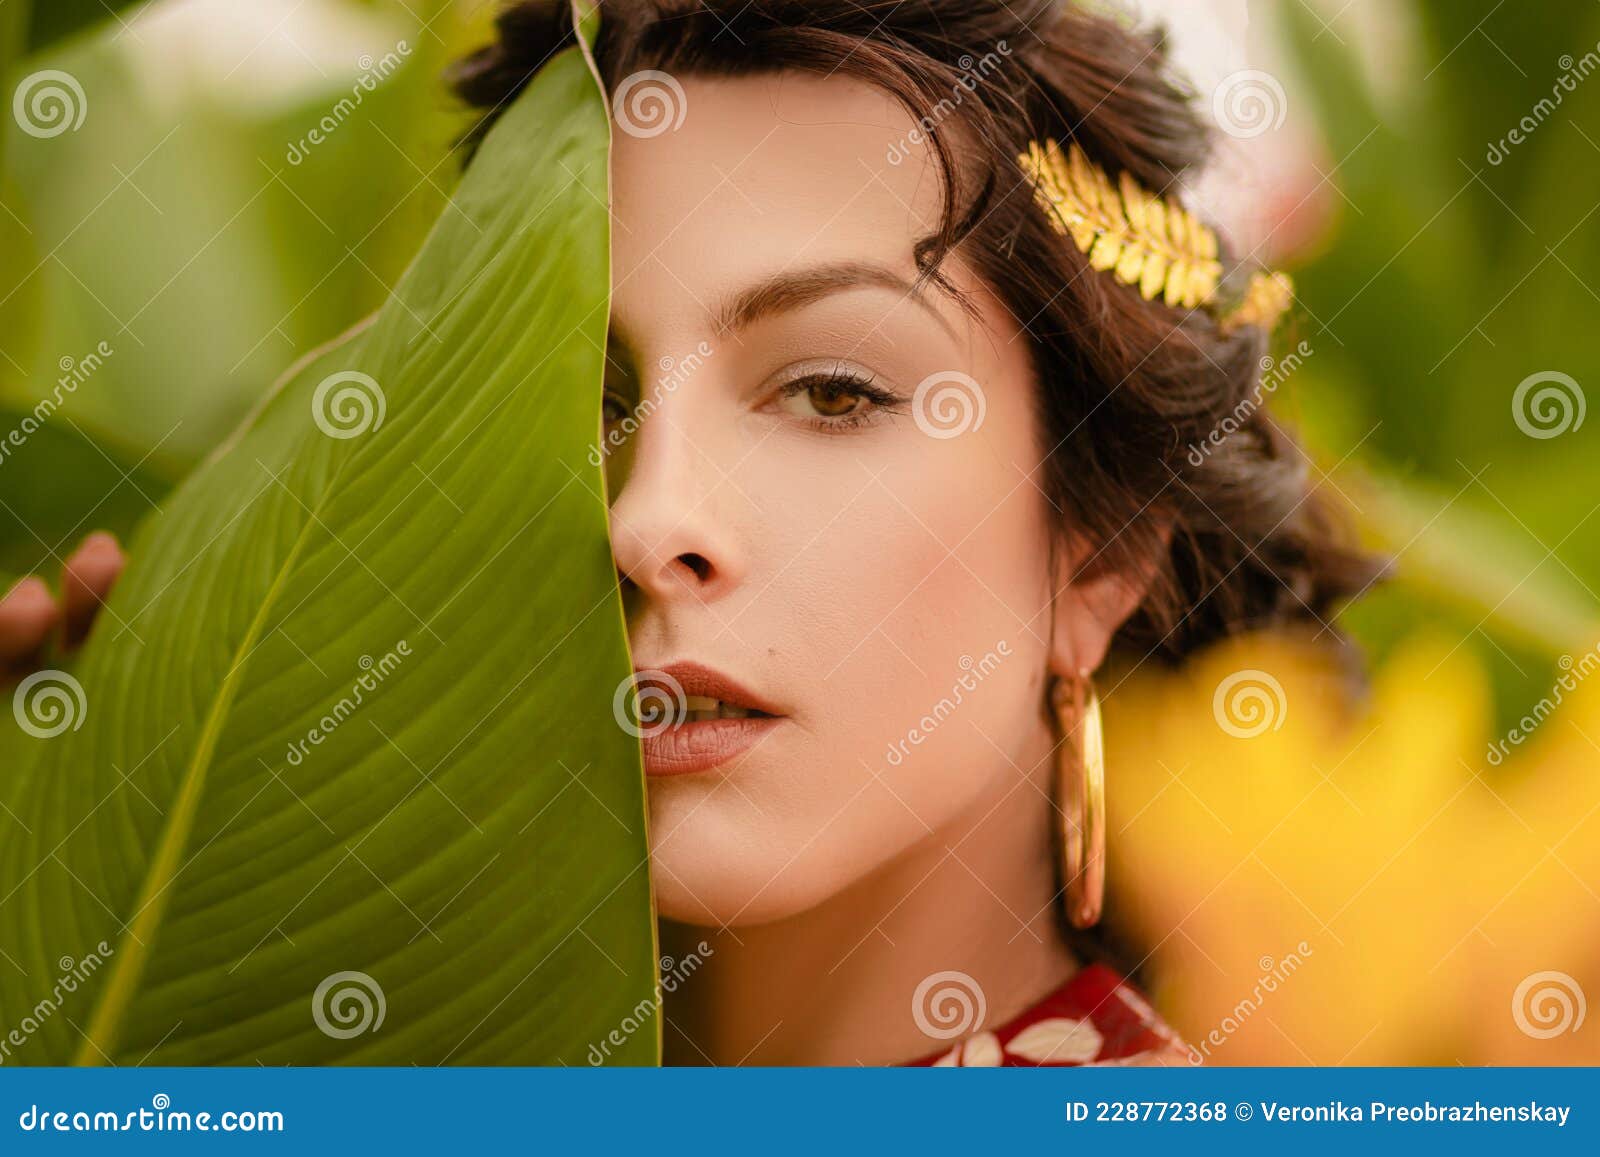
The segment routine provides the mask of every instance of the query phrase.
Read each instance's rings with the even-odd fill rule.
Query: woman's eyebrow
[[[763,317],[800,308],[839,292],[866,287],[886,288],[916,302],[948,332],[955,336],[949,324],[928,299],[921,286],[889,268],[868,263],[845,262],[815,266],[793,272],[781,272],[736,293],[714,313],[714,325],[719,335],[746,328]]]

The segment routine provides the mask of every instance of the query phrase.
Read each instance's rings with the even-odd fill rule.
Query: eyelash
[[[864,427],[878,420],[883,412],[897,412],[903,407],[904,399],[876,385],[875,378],[843,370],[808,373],[779,387],[777,393],[778,398],[788,399],[812,390],[829,387],[847,396],[861,398],[872,404],[869,408],[836,418],[817,417],[799,418],[808,427],[824,434],[840,434]],[[603,392],[602,411],[614,405],[620,413],[616,421],[621,420],[634,409],[629,402],[614,391],[608,389]],[[608,414],[605,425],[610,426],[613,420]]]
[[[807,426],[825,434],[838,434],[863,427],[877,421],[883,411],[895,412],[903,405],[902,398],[875,385],[875,378],[840,370],[807,374],[780,387],[778,392],[780,397],[787,399],[821,387],[830,387],[845,395],[864,399],[872,404],[871,408],[837,418],[813,417],[800,419]]]

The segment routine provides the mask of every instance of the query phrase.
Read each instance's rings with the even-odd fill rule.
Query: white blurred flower
[[[345,91],[364,68],[361,62],[391,52],[399,39],[415,34],[407,22],[344,0],[253,0],[246,4],[231,0],[166,0],[138,10],[116,42],[127,55],[143,89],[157,106],[174,107],[199,97],[214,99],[242,115],[266,118],[285,113],[333,93]]]

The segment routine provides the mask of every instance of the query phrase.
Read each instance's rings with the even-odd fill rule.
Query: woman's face
[[[633,136],[619,120],[614,142],[614,322],[609,360],[607,465],[613,537],[636,669],[666,672],[682,691],[692,721],[645,736],[655,886],[662,915],[691,922],[750,925],[797,913],[841,891],[914,844],[948,830],[984,796],[1019,781],[1050,747],[1044,685],[1047,667],[1079,662],[1052,644],[1050,541],[1058,516],[1039,488],[1043,440],[1032,409],[1035,386],[1017,321],[958,263],[945,271],[979,308],[974,318],[936,288],[913,293],[913,244],[936,226],[941,190],[909,116],[885,93],[851,81],[786,75],[733,80],[682,78],[682,126],[655,136]]]

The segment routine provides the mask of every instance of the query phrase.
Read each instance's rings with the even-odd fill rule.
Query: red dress
[[[913,1062],[910,1066],[996,1066],[1029,1067],[1096,1064],[1101,1065],[1189,1065],[1193,1053],[1140,995],[1108,967],[1092,964],[1080,970],[1042,1000],[996,1029],[979,1029],[948,1048]]]

